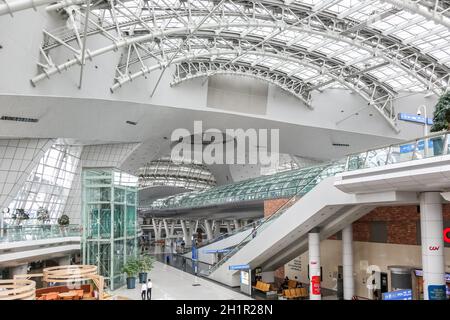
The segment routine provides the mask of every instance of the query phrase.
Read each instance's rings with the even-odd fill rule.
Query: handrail
[[[28,225],[20,226],[20,225],[4,227],[5,228],[0,229],[0,242],[6,242],[27,241],[34,240],[49,239],[61,237],[81,236],[82,230],[82,226],[71,224],[73,225],[62,226],[55,224],[51,224],[47,225]]]
[[[398,162],[403,162],[415,160],[422,158],[427,158],[441,155],[448,154],[449,148],[448,149],[450,131],[445,131],[441,132],[433,133],[432,134],[414,139],[397,143],[369,149],[361,152],[350,154],[346,156],[346,166],[345,171],[351,171],[366,168],[382,166]],[[400,148],[408,145],[413,145],[413,146],[410,152],[410,157],[400,158],[400,156],[396,157],[395,148]],[[429,141],[436,141],[439,137],[443,137],[442,142],[442,147],[440,151],[435,149],[433,144],[433,153],[429,153],[430,149],[429,145]],[[420,148],[420,143],[424,142],[423,151],[423,155],[421,155]],[[355,167],[351,167],[351,161],[356,159],[357,163]],[[373,162],[369,163],[369,160],[373,160],[375,157],[378,163],[374,164]],[[381,155],[386,157],[383,159],[379,159],[380,154]],[[405,152],[406,155],[409,152]]]
[[[399,142],[397,143],[392,143],[379,146],[368,149],[365,149],[359,152],[352,153],[345,156],[346,158],[352,156],[368,152],[395,146],[403,145],[418,141],[435,137],[440,136],[446,134],[450,134],[450,131],[443,131],[439,132],[436,132],[429,134],[426,136],[419,137],[417,138]]]
[[[220,234],[220,235],[209,240],[203,241],[196,248],[200,248],[218,241],[225,239],[229,237],[247,230],[254,226],[256,226],[262,223],[266,218],[264,217],[262,218],[257,220],[244,226],[234,229],[232,231],[225,233]]]

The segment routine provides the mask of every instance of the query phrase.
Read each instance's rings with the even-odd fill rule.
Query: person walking
[[[152,284],[151,279],[148,279],[147,286],[147,300],[151,300]]]
[[[146,282],[142,283],[141,288],[141,298],[142,300],[146,300],[146,295],[148,295],[148,287],[146,283],[144,283]]]

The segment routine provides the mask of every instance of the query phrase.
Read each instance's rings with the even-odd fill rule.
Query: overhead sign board
[[[404,289],[406,290],[401,290],[383,293],[382,296],[383,300],[412,300],[412,290],[410,289]]]
[[[400,113],[398,115],[398,119],[401,120],[411,122],[419,123],[424,124],[425,122],[425,117],[414,114]],[[427,118],[427,124],[429,125],[433,125],[433,119],[429,118]]]
[[[251,267],[247,264],[244,264],[240,265],[231,265],[229,266],[229,270],[249,270],[250,268]]]
[[[222,253],[226,253],[231,251],[231,249],[207,249],[203,250],[203,253],[209,254]]]

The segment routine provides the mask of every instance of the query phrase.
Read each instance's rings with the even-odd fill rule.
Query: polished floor
[[[248,296],[232,290],[208,280],[195,276],[163,263],[156,261],[154,264],[154,269],[149,273],[153,283],[152,296],[152,300],[249,300],[252,299]],[[126,297],[133,300],[141,300],[141,295],[140,291],[141,287],[139,283],[136,283],[136,289],[121,288],[112,292],[113,295]]]

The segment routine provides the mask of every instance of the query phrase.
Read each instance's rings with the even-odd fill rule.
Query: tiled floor
[[[209,281],[182,271],[167,265],[160,262],[154,262],[154,268],[149,275],[153,282],[152,296],[152,300],[248,300],[252,298],[245,295]],[[140,284],[136,283],[136,289],[126,289],[126,287],[113,291],[113,294],[127,297],[134,300],[141,300],[140,288]]]

